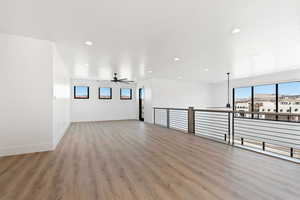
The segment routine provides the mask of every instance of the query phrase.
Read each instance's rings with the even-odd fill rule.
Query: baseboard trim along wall
[[[41,144],[34,144],[28,145],[16,146],[10,147],[0,148],[0,157],[7,156],[17,155],[24,154],[39,152],[53,151],[53,146],[51,143],[47,143],[43,144],[43,143]]]
[[[17,155],[33,153],[40,152],[54,151],[61,140],[70,127],[71,123],[69,123],[64,130],[62,134],[59,134],[59,137],[53,139],[53,143],[46,143],[36,144],[24,145],[8,147],[0,148],[0,157]]]

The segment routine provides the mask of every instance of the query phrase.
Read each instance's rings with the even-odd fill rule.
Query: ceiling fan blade
[[[119,80],[119,82],[133,82],[135,81],[127,80]]]
[[[123,83],[128,84],[133,82],[135,81],[131,81],[127,79],[129,78],[124,78],[118,79],[117,77],[117,73],[114,73],[113,80],[112,78],[111,82],[118,83]]]

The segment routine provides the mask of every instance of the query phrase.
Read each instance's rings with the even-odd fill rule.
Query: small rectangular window
[[[112,99],[112,88],[99,88],[99,99]]]
[[[120,99],[123,100],[131,100],[132,98],[132,89],[128,88],[121,88],[120,91]]]
[[[89,87],[87,86],[74,86],[74,99],[89,99]]]

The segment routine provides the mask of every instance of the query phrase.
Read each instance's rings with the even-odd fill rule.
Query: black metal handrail
[[[300,116],[300,114],[294,113],[285,113],[269,112],[256,112],[244,111],[228,110],[222,110],[206,109],[194,109],[194,111],[211,112],[229,113],[246,114],[263,115],[267,115],[284,116]]]
[[[251,148],[258,148],[264,152],[269,151],[300,159],[300,118],[296,118],[296,121],[278,120],[279,116],[294,117],[300,117],[300,114],[294,113],[255,112],[238,111],[227,109],[194,109],[193,107],[185,108],[154,107],[154,124],[156,114],[155,110],[161,109],[166,110],[165,120],[167,123],[166,127],[171,128],[175,128],[169,126],[179,126],[188,127],[187,132],[199,136],[220,141],[235,146]],[[273,119],[267,119],[236,116],[239,114],[244,114],[261,116],[265,115],[272,116],[278,116]],[[179,113],[171,117],[171,123],[170,120],[170,111],[175,112],[172,110],[179,111],[187,111],[187,113]],[[288,152],[284,150],[288,148]]]
[[[178,108],[164,107],[153,107],[153,109],[163,109],[176,110],[186,110],[186,111],[189,109],[183,108]]]

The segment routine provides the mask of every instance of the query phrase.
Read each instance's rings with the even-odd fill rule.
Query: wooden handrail
[[[212,109],[194,109],[194,111],[203,112],[210,112],[227,113],[231,113],[244,114],[248,114],[265,115],[283,116],[300,116],[300,114],[294,113],[285,113],[267,112],[259,112],[241,111],[228,110]],[[188,109],[182,108],[177,108],[159,107],[152,107],[155,109],[161,109],[178,110],[184,110],[188,111]]]
[[[176,108],[162,107],[153,107],[153,109],[163,109],[176,110],[184,110],[188,111],[188,109],[186,108]]]
[[[284,116],[300,116],[300,114],[294,113],[284,113],[268,112],[258,112],[242,111],[226,110],[221,110],[205,109],[194,109],[194,111],[209,112],[215,112],[230,113],[247,114],[252,114],[263,115],[267,115]]]

